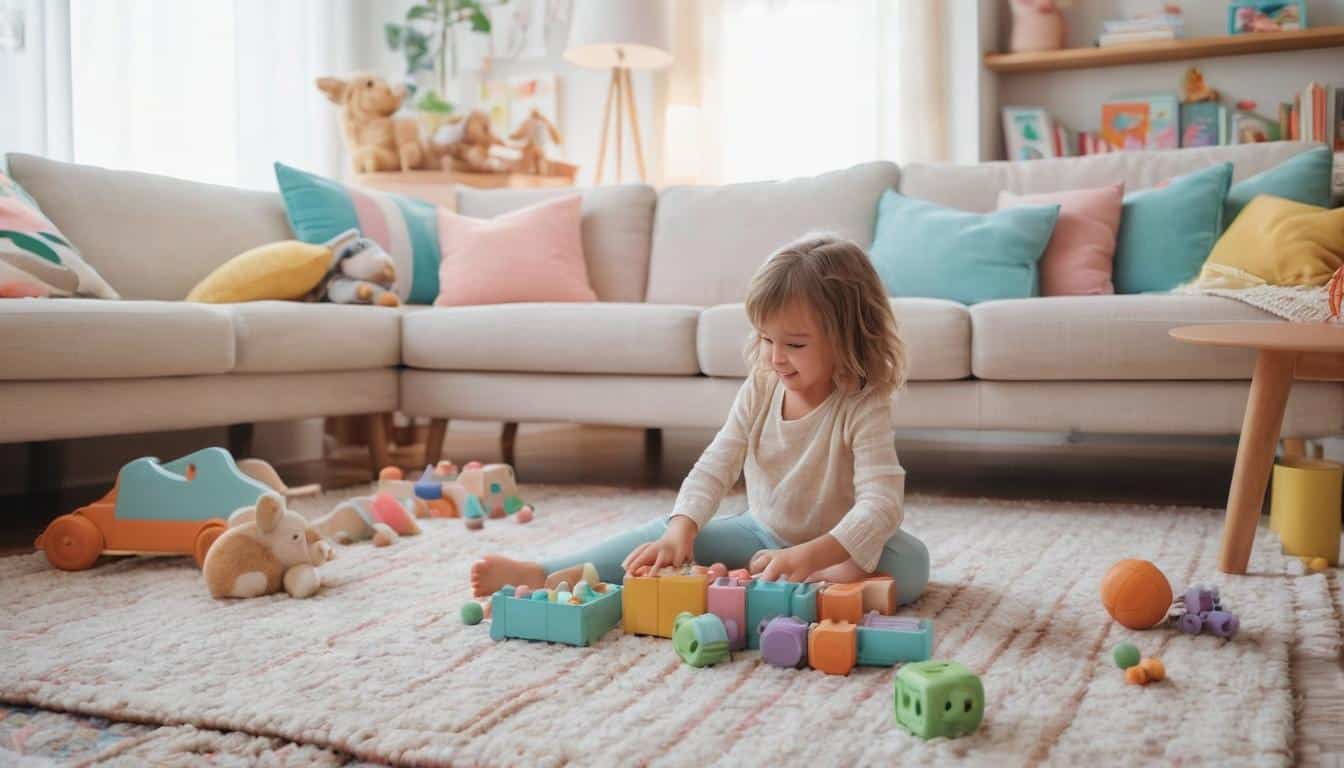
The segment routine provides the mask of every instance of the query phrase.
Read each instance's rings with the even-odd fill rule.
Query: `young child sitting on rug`
[[[879,572],[895,577],[900,603],[916,600],[928,582],[929,560],[925,544],[901,529],[905,474],[895,451],[891,397],[905,378],[904,347],[885,291],[865,251],[855,243],[825,234],[807,236],[777,250],[752,278],[745,306],[754,330],[746,355],[753,370],[738,392],[727,421],[683,482],[671,514],[579,552],[540,562],[519,561],[492,553],[472,565],[471,582],[476,595],[489,595],[505,584],[539,587],[579,581],[583,562],[593,562],[602,580],[619,584],[624,572],[693,562],[747,569],[767,580],[851,582]],[[720,500],[745,470],[748,513],[715,519]]]

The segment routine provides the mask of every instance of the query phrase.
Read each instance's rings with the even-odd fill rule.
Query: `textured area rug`
[[[486,626],[462,626],[457,611],[468,597],[467,568],[478,554],[495,551],[539,556],[592,542],[669,510],[673,493],[533,485],[527,494],[540,510],[532,525],[495,520],[474,534],[455,521],[428,521],[426,533],[385,549],[351,545],[323,569],[326,585],[316,598],[213,602],[189,560],[117,559],[82,573],[54,572],[40,555],[0,559],[0,701],[175,728],[144,749],[169,748],[174,738],[212,750],[232,738],[240,751],[298,749],[311,761],[355,759],[419,764],[622,765],[858,764],[959,759],[977,764],[1096,763],[1278,764],[1336,759],[1303,735],[1307,729],[1333,729],[1344,709],[1340,670],[1341,603],[1336,572],[1308,576],[1261,531],[1248,577],[1223,577],[1215,571],[1220,510],[910,498],[906,523],[932,550],[934,579],[924,598],[903,612],[935,620],[937,657],[957,659],[983,676],[987,716],[979,731],[960,740],[921,742],[893,724],[893,669],[861,669],[846,678],[768,667],[750,652],[710,669],[683,666],[666,640],[610,635],[588,650],[521,641],[491,642]],[[1244,623],[1236,640],[1125,629],[1108,620],[1096,595],[1100,578],[1112,561],[1131,556],[1155,560],[1178,588],[1195,580],[1216,583]],[[1144,688],[1126,686],[1109,650],[1123,639],[1164,660],[1169,680]],[[1331,677],[1324,688],[1304,696],[1294,676]],[[314,512],[335,502],[331,495],[299,507]],[[737,496],[724,512],[742,508]]]

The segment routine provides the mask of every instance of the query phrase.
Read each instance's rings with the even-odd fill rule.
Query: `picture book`
[[[1140,150],[1148,147],[1150,105],[1147,101],[1112,101],[1102,105],[1101,136],[1103,141],[1120,150]]]
[[[1188,103],[1180,105],[1181,147],[1193,147],[1214,146],[1226,143],[1226,125],[1227,121],[1226,108],[1219,103],[1206,101]]]
[[[1003,112],[1003,123],[1008,159],[1013,161],[1055,157],[1055,134],[1050,117],[1044,109],[1037,107],[1004,107]]]

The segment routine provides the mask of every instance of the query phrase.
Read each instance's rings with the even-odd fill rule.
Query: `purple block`
[[[809,625],[796,617],[775,617],[762,621],[764,625],[760,632],[760,648],[763,660],[771,665],[788,668],[798,668],[803,666],[807,659],[807,642]]]
[[[1184,599],[1184,607],[1187,613],[1200,613],[1215,610],[1217,599],[1216,591],[1200,586],[1187,588]]]
[[[1211,611],[1203,616],[1206,628],[1214,635],[1225,638],[1229,638],[1235,635],[1239,627],[1239,621],[1237,615],[1224,611]]]
[[[1203,625],[1203,620],[1199,614],[1188,612],[1181,615],[1178,620],[1178,628],[1184,633],[1193,635],[1197,635],[1202,631]]]

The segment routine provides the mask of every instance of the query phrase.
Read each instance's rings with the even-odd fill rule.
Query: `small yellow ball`
[[[1310,572],[1317,573],[1325,571],[1329,566],[1328,561],[1322,557],[1317,557],[1309,560],[1306,563],[1307,568]]]

